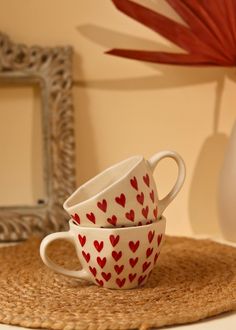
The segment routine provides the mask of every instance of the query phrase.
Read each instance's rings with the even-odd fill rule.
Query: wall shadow
[[[85,78],[83,72],[82,66],[83,64],[81,58],[78,53],[74,53],[74,61],[76,65],[76,76],[81,78],[80,80],[74,83],[73,89],[77,91],[73,96],[74,100],[75,122],[75,135],[76,151],[75,149],[76,157],[76,180],[78,185],[82,184],[90,178],[97,174],[98,170],[96,155],[96,142],[94,138],[93,130],[91,122],[89,107],[89,99],[87,93]]]
[[[180,51],[181,49],[177,46],[173,44],[166,45],[158,42],[135,36],[125,33],[119,32],[93,24],[84,24],[77,27],[78,32],[87,39],[98,45],[106,48],[106,50],[113,48],[126,48],[128,47],[134,49],[142,49],[168,51]]]
[[[157,71],[152,75],[137,77],[133,77],[121,79],[106,79],[88,80],[76,79],[76,84],[82,86],[96,89],[125,91],[136,90],[151,90],[173,88],[212,82],[221,80],[224,75],[231,70],[230,68],[212,67],[208,67],[207,72],[204,67],[196,67],[173,65],[164,65],[139,61],[140,65],[144,65]],[[146,39],[115,31],[92,24],[78,25],[77,30],[83,37],[104,48],[101,52],[105,52],[109,49],[117,47],[121,48],[140,49],[150,49],[160,51],[180,52],[180,48],[170,42],[168,45]],[[131,59],[124,59],[124,61],[135,61]],[[104,54],[104,56],[110,57],[111,55]]]
[[[207,137],[202,146],[196,162],[190,186],[189,199],[188,205],[189,217],[193,232],[200,235],[213,235],[218,236],[222,233],[219,224],[218,196],[219,184],[219,177],[229,137],[225,134],[218,132],[221,103],[224,87],[224,76],[221,77],[216,87],[216,94],[214,115],[213,122],[213,131],[211,136]]]
[[[202,146],[195,165],[190,187],[188,205],[189,220],[194,234],[213,235],[219,235],[221,232],[218,221],[219,217],[218,212],[217,200],[219,177],[220,170],[222,165],[225,151],[228,140],[227,135],[220,133],[216,133],[211,136],[207,137]]]

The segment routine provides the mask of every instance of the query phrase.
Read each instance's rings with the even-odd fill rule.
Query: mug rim
[[[110,166],[87,181],[72,193],[63,204],[63,208],[68,212],[71,212],[76,206],[80,205],[82,206],[94,199],[97,198],[106,192],[112,187],[118,183],[124,180],[124,178],[128,176],[141,162],[145,160],[144,156],[140,155],[136,155],[128,158],[115,164]],[[114,168],[126,162],[130,161],[135,158],[137,159],[136,163],[124,174],[112,183],[97,193],[83,201],[82,201],[71,206],[67,205],[70,200],[83,189],[85,188],[92,183],[97,180],[97,178],[112,170]]]
[[[94,231],[104,232],[104,233],[109,231],[114,233],[115,232],[120,231],[118,232],[127,231],[140,230],[149,229],[154,226],[156,226],[160,224],[166,223],[166,219],[163,215],[157,220],[156,220],[150,224],[139,226],[121,227],[102,227],[104,228],[98,227],[91,227],[79,226],[74,223],[72,217],[69,221],[69,224],[70,230],[74,228],[75,230],[75,228],[79,230]]]

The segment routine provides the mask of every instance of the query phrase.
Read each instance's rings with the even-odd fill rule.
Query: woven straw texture
[[[145,329],[195,321],[227,311],[236,309],[236,249],[207,240],[196,240],[185,238],[167,237],[157,266],[146,285],[142,288],[130,290],[112,290],[101,288],[89,283],[82,282],[56,274],[44,266],[39,257],[39,239],[33,238],[27,242],[17,246],[0,249],[0,322],[30,327],[53,329],[88,329],[92,330],[111,329]],[[68,243],[59,241],[52,244],[49,249],[50,256],[57,262],[69,268],[78,268],[78,262],[73,247]]]

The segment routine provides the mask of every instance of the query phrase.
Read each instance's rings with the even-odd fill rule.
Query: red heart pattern
[[[154,218],[157,219],[158,213],[158,208],[156,207],[153,211]]]
[[[107,222],[113,225],[114,226],[116,226],[117,220],[117,218],[114,214],[111,218],[107,218]]]
[[[155,190],[151,187],[150,182],[150,177],[148,173],[144,174],[146,175],[141,176],[140,181],[144,181],[142,182],[138,182],[137,176],[133,176],[130,180],[130,184],[133,190],[137,191],[136,199],[139,206],[131,209],[125,210],[124,216],[127,221],[134,222],[136,218],[141,218],[140,220],[144,218],[148,220],[149,217],[149,222],[146,222],[147,225],[152,220],[157,219],[158,213],[157,205],[155,208]],[[96,213],[100,211],[106,213],[109,208],[109,203],[110,203],[108,199],[103,198],[97,202],[97,208],[100,210],[91,210],[92,212],[86,213],[86,219],[94,224],[99,223],[101,215]],[[124,218],[122,216],[122,224],[118,220],[119,218],[117,214],[107,216],[106,220],[108,224],[114,227],[119,226],[125,226],[124,222]],[[118,205],[125,208],[127,203],[126,195],[123,192],[119,195],[113,197]],[[76,213],[71,216],[76,223],[83,226],[83,218]],[[114,209],[114,205],[110,205],[110,209]],[[139,192],[139,184],[140,183],[140,188],[144,190]],[[141,225],[142,221],[138,221],[138,225]],[[147,206],[143,207],[145,200]],[[134,200],[134,196],[131,195],[132,200]],[[154,204],[154,208],[152,209],[153,204]],[[139,208],[141,204],[142,208]],[[107,227],[103,225],[102,227]]]
[[[117,262],[122,256],[122,251],[116,252],[117,251],[112,251],[112,255],[113,259]]]
[[[103,248],[104,244],[104,242],[103,241],[99,242],[96,240],[94,242],[94,246],[99,253]]]
[[[111,273],[107,273],[103,272],[101,274],[104,279],[106,282],[110,280],[111,277]]]
[[[142,209],[142,213],[143,215],[147,220],[148,216],[149,208],[147,205],[146,207]]]
[[[132,268],[134,268],[138,261],[138,257],[134,258],[130,258],[129,261],[130,264]]]
[[[132,252],[135,253],[139,246],[140,242],[138,241],[137,240],[135,244],[133,241],[130,241],[129,243],[129,247]]]
[[[104,198],[102,201],[103,202],[98,202],[97,204],[98,208],[104,212],[105,213],[106,213],[107,207],[107,202]]]
[[[89,269],[91,273],[92,273],[95,278],[97,274],[97,271],[95,267],[93,267],[89,266]]]
[[[126,202],[126,198],[124,194],[122,193],[121,195],[115,198],[115,201],[120,205],[123,207],[125,207]]]
[[[102,280],[95,279],[97,280],[95,281],[99,284],[98,285],[103,287],[104,284]]]
[[[82,254],[87,263],[90,261],[90,254],[85,252],[86,251],[82,251]]]
[[[142,191],[141,194],[137,194],[136,198],[138,202],[142,205],[143,205],[144,201],[144,194]]]
[[[156,253],[154,259],[154,266],[156,263],[160,253]]]
[[[144,272],[148,269],[151,264],[151,262],[149,262],[145,261],[143,265],[143,272]]]
[[[145,184],[149,187],[150,183],[150,179],[148,174],[147,173],[144,177],[143,175],[143,180]]]
[[[116,272],[118,275],[123,271],[124,267],[124,265],[118,266],[120,265],[115,265],[114,268]]]
[[[152,201],[154,204],[154,190],[152,190],[150,194],[149,194]]]
[[[129,280],[131,284],[136,277],[137,275],[135,272],[134,274],[130,273],[129,276]]]
[[[138,285],[141,285],[144,280],[145,280],[147,275],[143,276],[141,275],[138,280]]]
[[[103,268],[104,268],[104,267],[106,263],[106,257],[102,258],[101,259],[98,255],[97,260],[97,262],[100,267]]]
[[[157,239],[158,247],[161,243],[162,239],[162,234],[160,235],[158,235]]]
[[[83,247],[85,245],[86,241],[86,236],[83,236],[79,234],[78,236],[80,243],[81,246]]]
[[[76,213],[73,215],[70,216],[73,218],[79,225],[80,223],[80,218],[78,214]]]
[[[118,278],[117,277],[116,282],[121,289],[124,285],[126,280],[125,278],[122,279]]]
[[[107,238],[97,237],[90,240],[86,235],[78,234],[78,243],[81,248],[81,253],[88,271],[99,286],[109,287],[110,283],[118,288],[128,288],[135,285],[143,285],[147,280],[151,273],[152,269],[157,262],[160,254],[159,247],[161,246],[163,235],[155,233],[155,230],[149,230],[141,240],[136,240],[133,236],[127,243],[127,249],[123,251],[123,244],[121,235],[108,235]],[[94,224],[99,223],[99,217],[103,213],[108,224],[114,227],[118,226],[125,227],[124,223],[119,222],[119,218],[115,211],[123,208],[123,214],[127,222],[134,222],[136,218],[140,220],[134,224],[140,226],[149,224],[158,218],[158,209],[155,203],[155,190],[152,185],[149,174],[145,173],[140,179],[134,175],[130,180],[130,192],[138,207],[131,208],[127,196],[123,193],[114,195],[113,200],[118,205],[114,209],[113,214],[107,211],[113,210],[108,199],[101,199],[95,204],[96,210],[88,210],[86,214],[86,219]],[[81,212],[72,214],[73,220],[78,224],[83,225]],[[111,249],[110,256],[106,254],[108,249]]]
[[[88,214],[86,214],[87,219],[93,223],[95,224],[96,221],[95,216],[93,212],[92,212]]]
[[[133,222],[135,218],[135,213],[133,209],[132,208],[129,212],[125,213],[126,218],[129,220]]]
[[[128,264],[123,262],[125,261],[122,250],[112,250],[110,256],[113,260],[112,269],[108,256],[100,255],[106,246],[110,249],[119,246],[121,240],[122,246],[123,244],[120,235],[109,235],[102,240],[91,240],[85,235],[78,234],[79,247],[80,245],[82,249],[85,246],[92,246],[98,255],[93,257],[96,260],[98,267],[94,267],[94,265],[90,264],[91,258],[94,254],[94,252],[89,253],[88,251],[82,250],[82,255],[86,263],[89,271],[98,285],[101,286],[109,286],[111,281],[119,288],[128,287],[132,284],[141,285],[145,283],[149,277],[153,268],[157,261],[160,253],[159,248],[163,238],[163,234],[157,233],[153,230],[149,230],[146,235],[148,235],[140,240],[131,240],[126,243],[128,248],[125,255],[133,255],[133,257],[128,257]],[[142,242],[148,245],[144,251],[139,251],[141,245],[142,248]]]
[[[109,240],[110,238],[111,245],[114,247],[118,244],[120,237],[119,235],[115,236],[114,235],[110,235]]]
[[[150,257],[153,252],[153,248],[151,248],[149,247],[146,251],[146,256],[148,259],[149,255]]]
[[[138,185],[137,178],[135,176],[131,179],[130,180],[131,186],[136,190],[138,191]]]
[[[154,231],[149,231],[148,236],[149,243],[151,243],[152,242],[154,237],[155,231],[153,230]]]

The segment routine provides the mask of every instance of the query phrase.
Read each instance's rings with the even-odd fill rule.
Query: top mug
[[[81,186],[67,199],[63,205],[64,208],[77,224],[86,227],[119,227],[124,226],[126,227],[147,224],[160,218],[163,212],[172,200],[174,199],[184,183],[185,175],[185,165],[183,160],[176,152],[170,151],[161,151],[147,160],[142,156],[134,156],[110,167]],[[170,158],[174,159],[178,166],[178,177],[172,189],[163,199],[159,200],[153,175],[154,170],[159,162],[159,161],[165,158]]]

